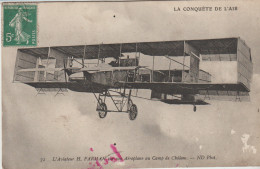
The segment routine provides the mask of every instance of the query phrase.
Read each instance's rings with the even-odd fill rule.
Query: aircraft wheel
[[[134,104],[133,103],[128,111],[129,115],[129,119],[131,120],[135,120],[137,116],[138,112],[137,106]]]
[[[101,118],[105,118],[107,114],[107,107],[105,103],[101,103],[99,106],[98,113],[99,113],[99,117]]]
[[[196,111],[196,105],[194,105],[193,110],[195,113]]]

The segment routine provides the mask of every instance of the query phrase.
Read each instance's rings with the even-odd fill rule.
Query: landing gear
[[[196,112],[196,105],[194,103],[193,107],[193,111]]]
[[[138,112],[137,106],[136,105],[132,103],[130,106],[128,112],[130,121],[131,120],[135,120],[137,116]]]
[[[100,105],[98,102],[97,110],[100,118],[105,118],[107,114],[107,107],[105,103],[101,103]]]
[[[129,94],[126,94],[126,92],[125,88],[123,92],[122,93],[120,88],[120,91],[106,90],[105,90],[97,96],[93,91],[93,93],[98,103],[97,102],[97,107],[96,109],[98,112],[100,118],[105,118],[108,112],[117,112],[128,113],[130,121],[131,120],[135,120],[137,116],[138,112],[137,107],[135,104],[134,105],[131,99],[131,89],[129,90]],[[116,110],[112,110],[110,109],[108,110],[106,103],[106,98],[111,98],[112,103],[113,103]]]

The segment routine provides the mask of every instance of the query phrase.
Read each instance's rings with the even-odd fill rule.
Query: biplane
[[[39,94],[47,92],[54,91],[58,94],[68,90],[79,92],[88,92],[93,93],[97,102],[96,110],[100,118],[105,118],[108,112],[121,112],[128,113],[130,120],[136,119],[138,112],[137,105],[133,103],[133,90],[147,90],[151,91],[150,99],[154,99],[173,104],[189,104],[193,105],[193,110],[196,111],[196,105],[206,103],[204,100],[196,99],[198,95],[204,95],[206,99],[211,95],[231,95],[236,96],[236,100],[243,95],[249,95],[253,68],[250,48],[239,38],[222,38],[220,39],[193,40],[171,41],[145,42],[123,43],[69,46],[38,47],[34,48],[22,48],[17,50],[17,54],[13,81],[19,82],[29,85],[35,88]],[[211,73],[200,69],[200,62],[204,61],[211,62],[230,62],[235,63],[235,69],[232,74],[236,77],[236,81],[225,83],[216,83],[211,81]],[[161,65],[164,60],[168,61],[168,65],[163,68],[158,68],[154,65]],[[145,65],[146,62],[141,59],[144,57],[150,59],[150,66]],[[106,103],[109,98],[113,105],[114,109],[108,107]],[[175,95],[177,99],[172,99]]]

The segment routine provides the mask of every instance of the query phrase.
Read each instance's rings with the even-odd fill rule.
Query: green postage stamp
[[[37,46],[37,5],[33,4],[11,4],[13,5],[8,4],[4,4],[3,7],[3,16],[4,16],[3,20],[4,24],[3,29],[3,46]]]

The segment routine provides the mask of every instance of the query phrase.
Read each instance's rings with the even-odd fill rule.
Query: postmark
[[[3,40],[3,45],[4,47],[9,46],[37,46],[37,5],[33,4],[4,4],[3,7],[3,33],[2,31],[3,35],[2,34]]]

